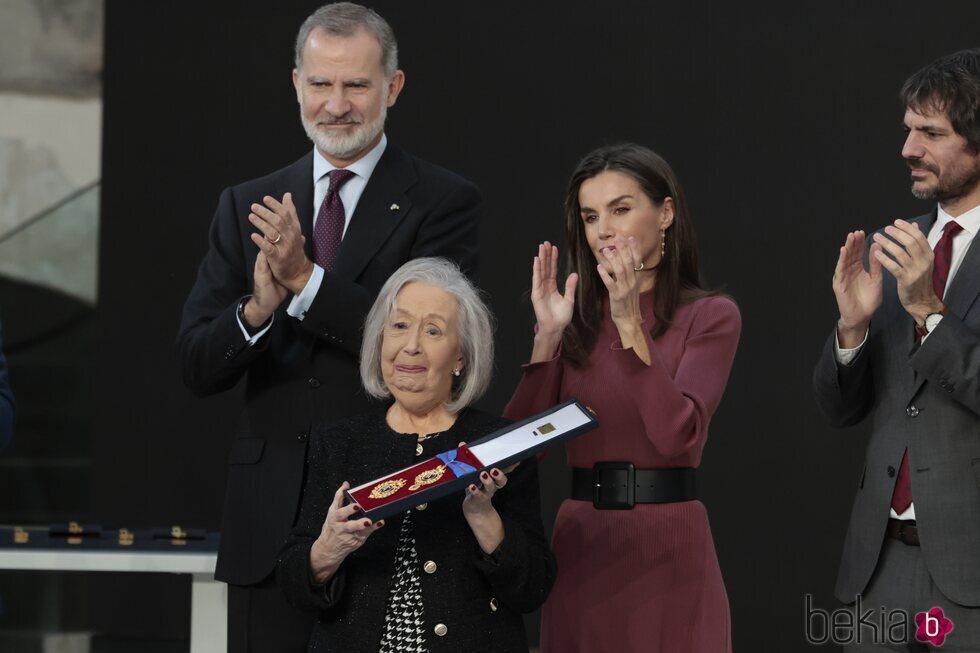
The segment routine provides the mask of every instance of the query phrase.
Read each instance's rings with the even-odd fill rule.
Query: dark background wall
[[[497,379],[482,406],[499,411],[510,395],[529,350],[532,315],[526,295],[534,246],[543,239],[561,240],[563,186],[578,157],[599,144],[629,139],[653,147],[674,164],[693,208],[705,276],[737,299],[744,321],[742,341],[724,401],[713,422],[700,479],[732,607],[736,651],[804,651],[804,594],[826,609],[837,607],[830,593],[866,438],[863,429],[835,433],[820,420],[809,392],[811,367],[836,316],[829,282],[838,247],[848,229],[871,229],[930,208],[912,198],[899,152],[904,138],[897,92],[905,76],[942,53],[975,45],[980,6],[969,0],[941,3],[827,1],[818,4],[581,2],[574,3],[374,2],[397,32],[408,85],[390,115],[387,133],[399,146],[472,179],[485,193],[481,277],[499,321]],[[317,2],[149,3],[110,0],[107,7],[104,148],[96,422],[96,465],[93,510],[105,524],[219,527],[226,454],[239,399],[235,393],[203,401],[191,398],[181,385],[172,347],[182,304],[206,248],[206,232],[220,189],[288,164],[310,148],[299,123],[290,77],[294,31]],[[560,454],[547,461],[542,487],[550,518],[567,487]]]

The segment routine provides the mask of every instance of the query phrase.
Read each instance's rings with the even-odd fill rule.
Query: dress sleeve
[[[554,358],[547,361],[524,364],[522,377],[510,400],[504,409],[503,416],[511,420],[520,420],[544,411],[559,403],[564,364],[561,358],[561,352],[560,347]]]
[[[703,446],[711,417],[721,400],[733,362],[741,329],[741,318],[737,307],[730,299],[719,297],[704,301],[699,308],[684,342],[684,350],[674,375],[665,366],[658,343],[652,339],[648,331],[644,332],[651,360],[647,366],[632,349],[624,349],[618,339],[610,347],[622,357],[619,367],[625,376],[621,391],[632,395],[643,423],[646,436],[661,455],[668,460],[686,456],[693,450]]]

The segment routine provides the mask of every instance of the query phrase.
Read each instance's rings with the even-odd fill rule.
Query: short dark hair
[[[631,142],[597,148],[581,160],[570,178],[565,199],[566,241],[569,252],[567,273],[577,272],[580,278],[573,317],[563,337],[563,355],[578,366],[587,366],[590,352],[597,342],[605,287],[596,269],[596,261],[587,241],[579,201],[579,191],[583,183],[605,171],[616,171],[633,178],[655,206],[662,207],[667,198],[673,198],[674,221],[666,230],[666,251],[659,264],[653,299],[656,320],[651,329],[651,337],[657,338],[669,329],[675,308],[703,296],[718,294],[703,289],[699,273],[696,240],[684,193],[671,166],[661,156],[647,148]]]
[[[920,114],[940,112],[947,115],[954,130],[966,139],[969,147],[975,152],[980,152],[980,47],[959,51],[939,58],[915,73],[907,79],[902,88],[900,96],[906,107]]]

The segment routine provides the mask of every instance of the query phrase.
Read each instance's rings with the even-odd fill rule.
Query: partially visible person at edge
[[[457,262],[467,275],[476,271],[480,197],[476,188],[461,177],[406,153],[388,140],[384,131],[386,116],[404,88],[405,74],[398,67],[398,49],[392,29],[380,15],[362,6],[346,2],[326,5],[313,12],[298,29],[292,77],[301,123],[315,146],[296,162],[265,176],[228,188],[221,194],[210,231],[210,246],[185,305],[177,344],[185,383],[199,397],[229,390],[245,378],[245,405],[230,452],[216,578],[228,583],[228,649],[235,653],[304,651],[314,618],[287,605],[273,578],[276,556],[293,523],[299,504],[308,439],[331,420],[364,412],[371,404],[358,384],[357,359],[363,320],[385,280],[408,259],[441,255]]]
[[[901,91],[906,138],[900,154],[910,169],[911,191],[916,198],[933,202],[930,212],[907,220],[898,219],[866,239],[865,231],[850,232],[841,246],[832,283],[839,315],[815,367],[813,380],[817,405],[836,427],[872,420],[864,467],[858,481],[835,589],[836,598],[848,604],[859,600],[876,614],[905,612],[908,626],[876,641],[868,631],[845,646],[847,653],[870,650],[925,651],[941,645],[943,651],[980,651],[980,301],[980,248],[972,248],[980,228],[980,47],[941,57],[908,77]]]
[[[300,515],[278,563],[279,581],[290,603],[320,615],[308,649],[357,653],[526,652],[528,648],[521,614],[538,608],[554,581],[555,565],[541,523],[536,459],[530,458],[508,474],[497,468],[486,471],[464,493],[415,507],[387,520],[352,519],[358,506],[344,504],[344,490],[409,466],[501,428],[508,422],[470,407],[489,385],[493,363],[493,333],[490,313],[465,275],[445,259],[421,258],[407,263],[386,282],[365,322],[360,372],[367,393],[391,401],[365,414],[334,423],[312,441]]]
[[[593,409],[601,426],[566,445],[568,463],[573,467],[572,498],[563,502],[556,519],[552,543],[560,572],[543,612],[541,643],[543,653],[619,651],[720,653],[731,650],[729,605],[704,506],[694,494],[694,476],[707,438],[709,422],[722,397],[736,351],[741,325],[739,310],[730,298],[701,288],[694,231],[682,190],[669,164],[646,147],[626,144],[601,148],[587,155],[572,174],[565,201],[566,236],[570,251],[564,295],[557,284],[558,249],[547,242],[540,245],[532,266],[532,299],[537,323],[531,359],[504,415],[519,420],[573,396]]]
[[[10,388],[6,360],[2,350],[2,338],[0,338],[0,452],[12,441],[14,422],[14,399],[13,394]]]

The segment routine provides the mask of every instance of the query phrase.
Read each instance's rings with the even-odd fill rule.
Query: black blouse
[[[506,425],[509,421],[472,409],[463,409],[452,428],[423,442],[423,456],[416,458],[416,438],[394,432],[385,422],[385,408],[334,423],[320,431],[311,443],[301,509],[295,525],[280,555],[277,567],[278,581],[291,605],[319,611],[320,615],[311,637],[309,651],[377,652],[382,635],[402,516],[394,516],[343,562],[337,573],[323,587],[313,584],[309,568],[310,548],[319,535],[335,490],[347,479],[353,487],[456,446],[461,441],[469,442]],[[504,523],[505,539],[491,557],[483,554],[462,513],[463,493],[414,508],[412,520],[418,558],[424,570],[421,574],[427,649],[432,653],[465,651],[526,652],[528,648],[521,613],[534,611],[545,600],[555,578],[556,564],[541,525],[537,462],[532,456],[508,475],[508,484],[494,494],[493,503]]]

